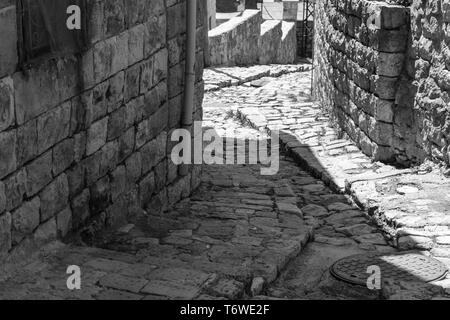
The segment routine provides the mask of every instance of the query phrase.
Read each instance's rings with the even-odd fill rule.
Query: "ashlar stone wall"
[[[28,252],[51,240],[64,237],[70,232],[93,224],[99,227],[115,225],[136,214],[143,208],[158,212],[189,194],[199,183],[200,167],[191,167],[187,175],[181,176],[169,157],[171,151],[170,132],[180,126],[184,79],[186,0],[89,0],[89,49],[79,54],[43,60],[24,70],[19,70],[17,49],[19,36],[16,19],[16,0],[2,0],[0,6],[0,257],[4,258]],[[198,0],[196,87],[195,120],[202,117],[203,84],[202,79],[204,46],[207,42],[206,1]]]

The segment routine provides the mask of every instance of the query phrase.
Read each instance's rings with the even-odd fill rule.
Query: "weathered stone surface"
[[[60,175],[40,193],[41,205],[41,221],[45,221],[52,217],[56,214],[64,209],[68,204],[69,189],[68,184],[67,177],[64,173]]]
[[[65,237],[72,229],[72,213],[70,207],[68,207],[56,215],[56,219],[58,236],[63,237]]]
[[[258,296],[262,291],[265,283],[264,279],[260,277],[257,277],[253,279],[250,290],[252,294],[252,296]]]
[[[280,45],[278,48],[276,57],[275,62],[281,64],[289,64],[294,63],[297,57],[297,32],[296,23],[291,21],[282,21],[282,25],[281,27],[282,33]]]
[[[0,144],[2,147],[2,151],[0,154],[0,179],[11,173],[15,170],[17,166],[16,151],[16,140],[17,142],[16,133],[16,129],[11,131],[0,132]]]
[[[84,223],[89,216],[90,212],[89,210],[90,194],[89,189],[86,189],[77,196],[72,200],[71,205],[73,221],[73,228],[77,228]]]
[[[347,226],[349,227],[344,227],[336,229],[336,231],[345,234],[349,236],[358,236],[366,234],[371,233],[375,230],[374,228],[366,224],[356,224],[358,225]]]
[[[37,123],[38,147],[38,151],[41,153],[57,143],[68,136],[69,132],[70,117],[71,107],[70,103],[67,103],[62,106],[45,114],[38,118]]]
[[[262,15],[260,11],[256,10],[246,10],[242,16],[233,18],[216,28],[210,31],[208,35],[209,39],[210,53],[209,61],[212,66],[216,66],[225,65],[229,66],[236,65],[247,65],[257,63],[259,58],[258,49],[258,39],[261,32]]]
[[[136,293],[139,293],[143,287],[147,284],[148,280],[136,278],[127,277],[119,275],[110,274],[100,279],[99,284],[104,287],[120,290]]]
[[[26,178],[27,176],[26,185],[26,192],[28,196],[33,196],[49,183],[52,179],[52,152],[48,150],[48,152],[39,157],[26,166]]]
[[[16,4],[0,0],[1,34],[4,45],[0,50],[0,163],[0,215],[5,216],[8,211],[16,218],[13,237],[9,226],[9,238],[3,241],[11,254],[27,255],[29,250],[34,250],[47,241],[59,237],[65,237],[71,230],[84,227],[90,215],[99,214],[91,222],[95,229],[106,224],[113,224],[129,215],[142,215],[139,206],[139,185],[154,170],[154,182],[148,185],[150,193],[145,195],[146,201],[159,210],[167,207],[168,190],[167,132],[169,123],[168,82],[180,98],[183,94],[185,35],[185,23],[167,24],[167,17],[185,19],[186,4],[170,1],[166,4],[164,0],[147,1],[141,0],[127,2],[115,0],[110,3],[95,0],[88,9],[88,48],[78,57],[71,55],[39,58],[39,63],[30,63],[24,55],[23,64],[28,66],[18,71]],[[199,37],[195,71],[196,75],[195,119],[200,121],[203,95],[202,73],[204,49],[206,3],[200,3],[197,25]],[[190,194],[192,178],[198,186],[200,170],[185,176],[172,190],[171,199],[180,199]],[[169,40],[171,52],[180,52],[169,81]],[[36,199],[41,202],[37,210],[28,208]],[[171,170],[173,181],[178,181],[178,170]],[[136,128],[142,129],[136,143]],[[23,211],[33,211],[24,219]]]
[[[110,180],[109,176],[105,176],[96,182],[90,189],[90,210],[92,214],[98,214],[107,208],[110,202],[111,187]]]
[[[74,139],[67,139],[56,145],[53,149],[53,174],[56,176],[68,168],[73,163],[75,154],[74,145]]]
[[[304,212],[298,208],[295,204],[280,202],[278,200],[277,205],[278,209],[280,212],[294,214],[299,216],[302,217]]]
[[[89,128],[87,138],[86,153],[88,156],[98,151],[101,147],[105,145],[107,137],[108,118],[104,118],[92,124],[93,125]]]
[[[38,151],[38,142],[37,125],[37,121],[32,120],[19,127],[17,131],[17,164],[20,166],[32,159],[37,155]]]
[[[261,25],[261,35],[259,38],[259,64],[268,64],[274,62],[276,58],[277,52],[278,47],[280,46],[282,34],[281,25],[281,21],[275,20],[265,20]]]
[[[216,294],[222,296],[224,296],[229,299],[238,299],[242,293],[244,287],[242,283],[234,280],[222,279],[210,289]]]
[[[16,6],[10,5],[12,6],[8,6],[0,8],[0,19],[2,22],[2,27],[0,33],[0,37],[2,40],[2,46],[0,50],[0,78],[5,75],[10,74],[15,70],[18,62],[17,43],[18,36],[17,33],[16,10]]]
[[[340,212],[355,209],[355,208],[347,204],[338,202],[337,203],[333,203],[327,206],[328,210],[331,211],[335,211]]]
[[[39,226],[40,220],[40,200],[37,196],[30,201],[25,203],[15,211],[12,214],[12,238],[14,243],[18,243],[26,236],[32,234],[35,229]]]
[[[395,161],[404,162],[406,158],[413,161],[417,160],[416,144],[413,138],[406,141],[404,137],[410,134],[414,137],[417,125],[411,122],[408,107],[414,103],[414,90],[409,79],[414,77],[414,68],[410,67],[412,61],[412,50],[408,42],[409,24],[405,22],[409,12],[408,8],[363,0],[359,3],[370,11],[363,19],[367,20],[368,27],[362,22],[360,17],[353,16],[354,10],[344,10],[338,20],[330,19],[340,3],[320,4],[317,8],[314,28],[316,37],[314,55],[319,64],[314,77],[317,98],[324,107],[332,111],[336,116],[336,125],[346,132],[364,153],[378,161]],[[394,119],[407,118],[403,121],[409,125],[392,124]],[[406,108],[393,108],[394,102],[405,107]],[[407,72],[410,77],[407,81],[404,76]]]
[[[15,118],[14,109],[14,91],[13,82],[12,78],[8,77],[0,80],[0,132],[8,128],[13,122]],[[1,62],[2,56],[0,52],[0,60]],[[0,75],[1,73],[1,65],[0,67]]]
[[[4,183],[0,181],[0,213],[3,213],[5,211],[6,207],[6,198],[5,185]]]
[[[12,243],[11,228],[11,214],[7,212],[1,215],[0,216],[0,255],[5,255],[11,248]]]
[[[161,48],[166,40],[166,30],[168,31],[167,38],[171,38],[176,34],[172,34],[172,27],[166,28],[166,15],[162,15],[152,19],[144,24],[145,28],[144,33],[144,57],[148,57],[160,48]],[[169,10],[169,16],[171,12],[176,12],[177,15],[184,15],[181,11],[181,7],[177,8],[171,7]],[[168,26],[179,25],[170,23]],[[180,21],[180,25],[182,22],[179,20],[170,20],[173,21]]]
[[[398,244],[397,244],[399,249],[402,250],[420,249],[424,249],[428,250],[432,248],[433,246],[433,241],[432,239],[427,237],[419,236],[407,235],[409,236],[405,236],[401,237],[397,240]]]
[[[311,204],[306,206],[301,209],[304,214],[310,216],[319,217],[328,216],[329,214],[328,210],[325,208],[321,206]]]
[[[56,222],[55,218],[52,218],[38,227],[33,236],[33,240],[34,240],[36,244],[43,244],[51,241],[56,239],[57,235],[57,229]]]

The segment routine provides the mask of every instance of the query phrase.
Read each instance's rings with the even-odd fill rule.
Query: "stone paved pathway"
[[[220,103],[229,105],[234,115],[244,123],[262,132],[269,132],[275,129],[281,130],[281,139],[284,149],[313,176],[321,180],[334,191],[348,194],[357,205],[367,213],[383,232],[384,237],[390,245],[400,250],[418,249],[430,251],[425,253],[436,257],[450,267],[449,219],[450,205],[450,183],[440,170],[431,164],[427,163],[418,168],[408,169],[400,169],[372,161],[360,151],[356,145],[341,132],[337,132],[330,124],[328,114],[310,99],[311,72],[294,72],[260,82],[255,86],[250,85],[223,89],[209,94],[210,100],[216,104]],[[379,247],[384,241],[379,234],[371,235],[356,249],[349,239],[338,241],[333,236],[331,241],[320,234],[324,231],[329,232],[335,227],[325,220],[325,225],[316,230],[318,241],[310,245],[286,274],[288,278],[278,281],[277,287],[286,289],[290,287],[290,278],[294,283],[292,290],[275,290],[275,294],[291,296],[304,296],[317,294],[317,285],[327,273],[325,271],[331,262],[341,257],[357,252],[361,247],[391,251],[390,247]],[[437,288],[444,288],[450,293],[448,279],[436,284]],[[345,293],[350,297],[361,293]],[[343,224],[352,224],[342,217]],[[411,289],[395,289],[401,291]]]
[[[355,144],[333,128],[329,122],[329,118],[319,106],[309,100],[310,72],[287,74],[254,90],[243,90],[241,95],[237,95],[234,89],[225,89],[216,93],[217,98],[226,101],[231,99],[236,106],[235,113],[243,121],[262,131],[277,129],[281,130],[281,139],[287,151],[311,173],[329,185],[333,190],[345,192],[350,195],[357,204],[376,218],[389,236],[392,244],[402,250],[421,249],[429,250],[435,256],[447,260],[450,256],[450,181],[434,164],[426,163],[420,167],[409,169],[400,169],[377,162],[373,162],[359,150]]]
[[[84,243],[78,242],[68,245],[56,243],[50,245],[13,273],[1,275],[0,298],[21,299],[55,299],[62,298],[85,299],[218,299],[243,298],[268,299],[283,298],[318,299],[379,299],[379,293],[347,285],[332,278],[328,272],[329,265],[341,257],[360,252],[388,252],[397,251],[385,240],[386,235],[379,230],[370,217],[352,203],[351,199],[332,189],[335,185],[317,173],[307,161],[294,151],[301,147],[294,140],[290,140],[286,149],[294,157],[282,156],[279,173],[273,176],[260,176],[260,165],[205,166],[201,186],[194,195],[163,214],[148,213],[117,230],[107,231]],[[254,139],[267,138],[265,127],[272,125],[288,125],[294,137],[307,121],[319,136],[317,142],[319,147],[338,138],[333,130],[325,126],[326,118],[309,101],[308,74],[296,72],[273,78],[267,77],[241,85],[210,91],[205,98],[204,126],[215,128],[222,136],[226,129],[232,129],[234,137],[241,139]],[[359,161],[360,168],[369,167],[374,171],[393,172],[364,158],[345,139],[333,144],[342,145]],[[80,265],[82,274],[82,290],[70,291],[66,285],[68,265]],[[387,297],[406,297],[416,291],[399,286],[393,288]],[[429,289],[431,297],[442,297],[449,280],[445,280]],[[311,172],[306,171],[297,165],[299,161]],[[264,113],[256,113],[256,106]],[[330,147],[326,152],[339,149]]]

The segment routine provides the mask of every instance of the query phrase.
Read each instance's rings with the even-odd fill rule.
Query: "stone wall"
[[[259,39],[259,64],[269,64],[276,60],[277,58],[278,49],[280,48],[282,35],[282,21],[278,20],[266,20],[261,26],[261,35]]]
[[[209,32],[209,64],[213,66],[223,66],[246,65],[257,64],[259,59],[258,44],[261,31],[262,16],[260,10],[245,10],[241,16],[235,17],[217,27]]]
[[[100,227],[115,225],[140,212],[141,207],[158,212],[189,194],[199,183],[200,167],[191,167],[187,176],[180,176],[178,168],[168,159],[171,149],[170,132],[179,126],[182,106],[184,71],[185,14],[186,0],[90,0],[89,25],[89,49],[79,55],[72,55],[44,60],[23,71],[18,71],[16,8],[14,0],[0,1],[0,130],[0,257],[9,257],[28,252],[53,239],[65,237],[69,232],[94,223]],[[202,119],[203,84],[202,80],[204,45],[207,41],[206,1],[200,0],[198,8],[198,49],[197,54],[195,119]]]
[[[315,43],[316,70],[315,75],[315,92],[320,101],[333,112],[337,123],[354,141],[358,142],[363,151],[379,160],[394,160],[399,164],[407,166],[420,163],[427,158],[442,164],[450,165],[450,115],[449,108],[450,98],[448,93],[450,89],[450,35],[447,31],[450,23],[450,0],[428,1],[414,0],[411,7],[394,6],[365,0],[320,1],[316,4]]]
[[[295,62],[297,54],[297,49],[296,26],[295,22],[290,22],[278,20],[262,20],[261,11],[257,10],[246,10],[241,16],[233,18],[209,32],[209,56],[208,65],[213,66],[232,66],[239,65],[241,66],[259,64],[291,64]]]
[[[274,63],[283,64],[293,64],[297,57],[297,43],[296,26],[296,22],[282,21],[282,27],[281,25],[282,35],[280,45],[277,51],[276,60],[275,58]]]
[[[364,0],[326,0],[316,2],[315,29],[315,61],[314,86],[316,98],[331,112],[336,125],[344,131],[356,142],[363,152],[376,160],[387,161],[396,161],[403,164],[419,162],[424,158],[419,143],[416,142],[415,122],[411,117],[413,110],[413,105],[409,103],[411,96],[411,75],[409,69],[411,52],[409,45],[409,8]]]
[[[415,83],[411,90],[416,93],[412,100],[414,104],[414,117],[417,122],[419,135],[417,139],[428,156],[438,162],[443,162],[449,165],[450,161],[450,71],[450,0],[423,1],[415,0],[411,8],[412,44],[412,55],[414,62],[411,67],[415,78]]]

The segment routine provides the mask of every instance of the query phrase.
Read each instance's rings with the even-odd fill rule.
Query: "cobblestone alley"
[[[24,266],[4,275],[0,288],[0,298],[25,299],[39,298],[54,299],[63,298],[86,299],[224,299],[248,298],[269,299],[283,298],[300,299],[371,299],[412,296],[444,297],[449,284],[448,280],[419,289],[397,286],[395,290],[379,292],[346,284],[334,279],[328,272],[330,265],[338,259],[352,254],[368,252],[389,253],[397,251],[386,232],[382,232],[376,221],[358,208],[349,197],[331,189],[322,179],[316,178],[307,164],[299,165],[299,158],[285,146],[285,153],[281,157],[279,173],[273,176],[260,176],[260,165],[228,165],[204,166],[200,188],[191,196],[165,212],[148,212],[118,230],[109,230],[93,237],[79,237],[70,244],[55,243],[47,247]],[[242,110],[251,111],[251,107],[257,105],[276,106],[279,110],[313,108],[310,99],[310,73],[307,65],[278,67],[263,66],[252,68],[222,70],[223,78],[218,83],[208,82],[208,75],[217,80],[212,74],[218,70],[206,71],[207,91],[204,103],[204,127],[212,127],[221,135],[232,128],[235,138],[255,140],[269,137],[264,130],[256,130],[257,125],[243,115]],[[314,128],[325,140],[336,141],[334,145],[353,150],[351,144],[337,139],[333,131],[319,122],[327,115],[313,115]],[[81,290],[68,291],[66,270],[69,265],[80,265],[82,274]],[[273,122],[280,124],[289,123],[299,127],[307,118],[288,115],[283,119],[273,118]],[[365,163],[363,157],[359,157],[359,163]],[[241,79],[233,84],[230,79]]]

